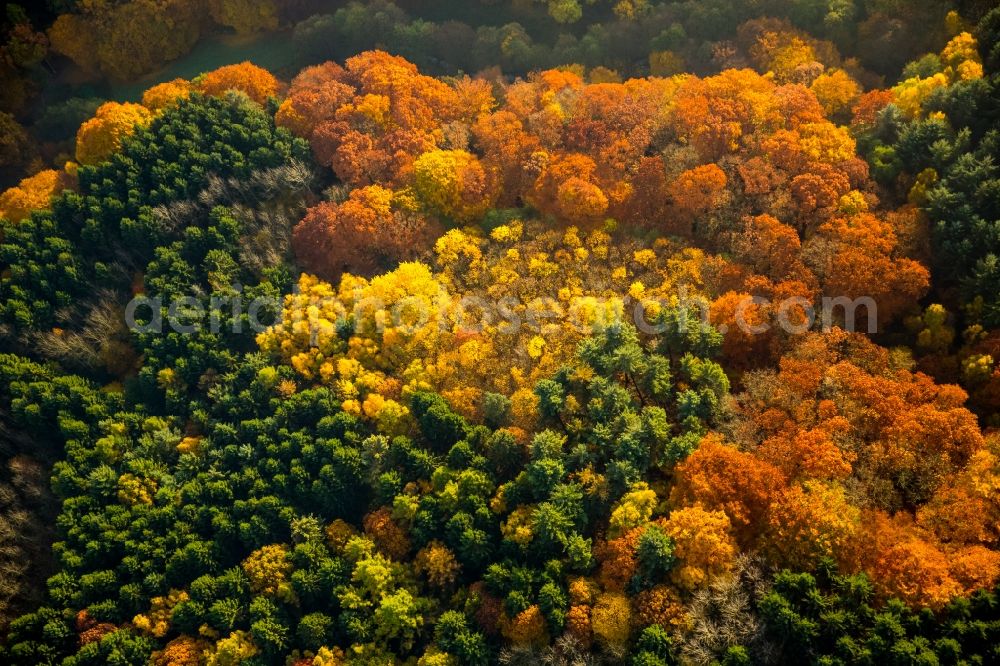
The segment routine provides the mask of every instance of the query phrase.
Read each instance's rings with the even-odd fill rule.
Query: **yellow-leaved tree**
[[[470,222],[481,216],[490,208],[495,197],[495,189],[492,179],[475,156],[463,150],[436,150],[424,154],[414,162],[414,189],[421,202],[432,212],[459,222]]]
[[[692,592],[705,586],[731,570],[738,550],[732,535],[729,518],[723,511],[708,511],[695,504],[671,512],[664,525],[664,531],[673,539],[675,547],[674,552],[679,561],[671,573],[673,581],[679,588]]]
[[[268,71],[249,62],[245,62],[237,64],[224,66],[203,75],[195,80],[196,87],[206,95],[219,96],[234,90],[246,94],[250,99],[259,104],[266,102],[269,97],[276,96],[281,90],[281,83]]]
[[[173,80],[155,85],[144,92],[142,99],[142,105],[155,112],[160,111],[180,101],[189,97],[192,91],[192,86],[190,82],[182,78],[178,78]]]
[[[7,189],[0,197],[0,217],[13,222],[18,222],[26,218],[33,210],[40,210],[48,208],[52,197],[69,185],[69,179],[66,173],[53,170],[45,170],[22,180],[17,186]]]
[[[106,160],[121,148],[122,141],[140,128],[148,126],[152,119],[152,113],[141,104],[108,102],[99,107],[94,117],[82,124],[77,134],[76,157],[78,162],[85,165],[91,165]]]

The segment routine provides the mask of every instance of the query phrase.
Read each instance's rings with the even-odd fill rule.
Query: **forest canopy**
[[[880,664],[984,664],[1000,662],[1000,12],[983,3],[772,0],[754,3],[542,0],[485,3],[117,0],[7,7],[0,68],[0,274],[0,661],[14,665],[328,666]],[[252,54],[182,76],[178,71],[220,44]],[[294,50],[293,66],[267,68],[256,57],[275,47]],[[139,85],[130,97],[104,93]]]

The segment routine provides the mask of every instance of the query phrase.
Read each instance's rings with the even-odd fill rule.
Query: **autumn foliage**
[[[806,338],[792,353],[782,358],[778,375],[747,378],[748,390],[742,410],[755,424],[744,445],[754,453],[744,453],[733,445],[709,438],[680,466],[671,501],[679,505],[695,504],[724,511],[740,529],[737,533],[743,548],[762,548],[786,566],[808,571],[826,557],[836,558],[844,570],[864,570],[884,596],[897,595],[918,604],[939,605],[980,585],[992,585],[1000,576],[1000,566],[981,547],[996,538],[983,533],[985,516],[992,515],[982,495],[962,495],[980,507],[980,517],[938,522],[945,512],[956,510],[963,482],[971,474],[992,474],[993,457],[970,412],[961,407],[966,395],[957,387],[937,386],[927,376],[894,367],[887,353],[860,336],[837,333]],[[979,558],[974,583],[962,562],[972,556]],[[865,504],[853,500],[846,488],[860,488]]]
[[[134,102],[93,102],[75,136],[75,162],[53,141],[27,174],[0,195],[0,426],[12,456],[0,458],[0,532],[13,544],[0,549],[0,662],[469,666],[500,664],[990,663],[996,658],[1000,555],[1000,340],[997,309],[995,121],[1000,9],[974,30],[956,12],[945,14],[939,48],[893,77],[872,74],[856,55],[880,40],[913,39],[911,17],[892,18],[880,3],[771,3],[778,19],[719,4],[542,0],[492,4],[490,16],[529,16],[539,25],[569,25],[601,13],[615,22],[583,25],[544,45],[519,25],[467,27],[414,19],[390,2],[351,3],[308,19],[293,30],[305,59],[332,33],[386,46],[306,67],[287,82],[249,61],[152,85]],[[92,74],[127,80],[186,50],[211,26],[244,36],[274,30],[319,9],[314,2],[131,0],[68,3],[48,32],[53,48]],[[503,52],[504,68],[437,77],[450,51],[470,49],[479,60],[489,39]],[[638,41],[605,59],[601,44],[628,36]],[[54,127],[78,108],[74,102],[37,123]],[[37,570],[52,574],[32,597],[26,581]],[[506,61],[547,65],[513,75]]]
[[[731,70],[710,78],[682,77],[588,84],[569,71],[546,71],[506,86],[501,97],[482,81],[463,79],[447,84],[420,74],[409,62],[375,51],[348,60],[343,67],[330,63],[306,69],[294,80],[276,120],[311,141],[317,159],[353,188],[371,185],[412,192],[424,215],[446,222],[474,223],[492,206],[528,204],[552,221],[593,226],[609,218],[677,237],[711,251],[732,253],[734,265],[709,286],[715,299],[728,293],[803,298],[808,303],[828,294],[852,299],[869,295],[877,302],[877,325],[888,325],[928,289],[927,269],[906,255],[894,228],[879,211],[866,165],[855,156],[855,142],[848,131],[826,117],[852,105],[855,95],[837,93],[837,85],[849,85],[834,71],[816,86],[825,97],[795,82],[779,84],[750,70]],[[774,358],[784,341],[754,342],[766,357]],[[317,254],[304,249],[310,269],[330,275],[319,267]],[[773,323],[777,311],[758,312],[760,323]],[[720,304],[720,323],[735,311]],[[734,338],[726,346],[734,352],[745,343]]]
[[[119,149],[124,138],[151,122],[151,114],[147,108],[137,104],[108,102],[100,107],[93,118],[82,124],[77,134],[76,149],[76,160],[82,164],[92,164],[105,160]]]
[[[70,184],[70,178],[66,173],[53,170],[46,170],[24,179],[16,186],[0,194],[0,216],[12,222],[19,222],[28,216],[33,210],[42,210],[47,209],[53,197]]]
[[[253,101],[262,104],[270,97],[277,95],[281,87],[280,82],[268,71],[249,62],[245,62],[240,64],[225,66],[204,75],[197,81],[197,88],[205,94],[218,96],[229,91],[237,91],[245,94]]]
[[[304,219],[295,228],[291,244],[304,268],[328,279],[337,279],[342,271],[364,274],[373,274],[403,260],[416,258],[419,248],[432,241],[438,226],[421,214],[402,196],[380,186],[370,186],[352,191],[348,200],[339,204],[327,202],[310,209]]]

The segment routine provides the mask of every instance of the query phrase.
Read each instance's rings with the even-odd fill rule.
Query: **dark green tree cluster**
[[[1000,660],[1000,599],[995,591],[982,591],[967,599],[957,599],[937,614],[927,609],[915,611],[897,600],[877,607],[871,585],[863,575],[839,576],[829,565],[816,576],[785,571],[774,576],[770,590],[759,599],[757,606],[768,637],[776,648],[776,657],[781,663],[844,664],[987,664]]]
[[[42,601],[42,581],[55,571],[50,547],[54,537],[52,526],[59,509],[49,487],[49,475],[52,465],[61,458],[64,440],[59,426],[60,420],[98,420],[107,416],[109,408],[115,404],[114,395],[94,393],[86,382],[78,377],[63,376],[55,367],[42,365],[14,355],[2,354],[0,358],[0,494],[0,531],[4,545],[0,552],[0,624],[4,629],[7,623],[21,612],[36,606]]]
[[[145,290],[144,279],[164,300],[164,317],[171,297],[191,294],[195,286],[208,296],[240,284],[254,285],[269,280],[267,273],[284,260],[288,219],[297,216],[310,187],[308,146],[275,127],[269,113],[245,100],[195,97],[158,117],[148,129],[137,131],[107,163],[79,168],[79,189],[57,197],[50,211],[41,211],[19,224],[6,224],[0,249],[0,263],[5,270],[0,282],[0,320],[7,342],[20,351],[47,351],[69,365],[91,369],[101,351],[88,350],[91,337],[87,329],[114,326],[106,320],[122,318],[114,309],[125,305],[131,292]],[[252,235],[264,245],[248,252],[239,240]],[[62,334],[58,340],[48,334],[55,327]],[[249,328],[243,339],[253,339]]]
[[[66,441],[66,459],[55,466],[54,486],[64,505],[58,524],[64,539],[56,545],[61,572],[49,581],[50,606],[14,622],[9,658],[11,663],[42,663],[77,651],[79,641],[74,628],[75,609],[86,608],[93,620],[119,625],[150,609],[150,600],[175,588],[187,590],[189,598],[172,610],[174,631],[196,634],[203,623],[225,634],[237,628],[269,628],[254,633],[265,652],[272,655],[288,649],[297,630],[306,646],[314,642],[318,610],[336,616],[333,591],[351,572],[317,543],[312,521],[358,516],[367,499],[360,442],[365,435],[355,420],[339,412],[327,389],[303,391],[286,400],[275,389],[291,372],[266,366],[264,359],[249,356],[238,373],[223,378],[224,389],[213,391],[208,410],[192,422],[148,415],[140,411],[115,411],[97,424],[73,419],[68,409],[59,424]],[[259,595],[239,565],[253,550],[275,543],[295,543],[286,554],[296,573],[289,580],[298,616],[289,618],[290,606]],[[127,631],[87,644],[72,663],[105,663],[110,649],[149,654],[155,642]],[[91,401],[105,394],[90,388]]]
[[[617,459],[608,463],[609,479],[620,492],[645,477],[650,467],[667,469],[687,456],[721,413],[723,397],[729,392],[729,381],[722,367],[712,360],[721,347],[722,337],[717,330],[700,319],[693,309],[680,306],[663,309],[652,321],[657,333],[652,343],[645,343],[634,326],[628,324],[611,327],[580,345],[579,358],[592,372],[581,375],[578,369],[566,368],[536,387],[542,414],[566,432],[573,444],[570,451],[614,451]]]
[[[983,590],[968,598],[956,599],[940,610],[914,609],[895,599],[879,600],[865,574],[845,575],[838,572],[835,565],[826,559],[814,573],[766,570],[755,560],[743,557],[730,580],[719,581],[698,593],[689,610],[690,635],[680,644],[664,635],[657,643],[663,647],[657,660],[641,655],[634,663],[655,664],[688,663],[749,664],[775,664],[796,663],[822,665],[882,664],[991,664],[1000,658],[996,643],[1000,626],[1000,601],[997,590]],[[656,633],[652,628],[642,636],[645,641]]]
[[[89,406],[74,408],[79,402],[104,403],[122,393],[93,391],[82,379],[64,376],[55,365],[39,365],[25,357],[56,362],[104,381],[125,377],[128,402],[181,416],[187,413],[189,399],[207,395],[217,376],[242,363],[242,352],[252,348],[255,332],[248,312],[235,306],[237,296],[248,304],[259,297],[258,323],[270,323],[279,294],[287,290],[290,272],[284,265],[291,220],[299,215],[313,185],[306,146],[277,129],[266,111],[240,99],[197,98],[165,113],[147,130],[137,133],[110,162],[80,169],[80,191],[59,196],[52,208],[4,230],[1,253],[5,270],[0,286],[5,347],[25,356],[4,356],[4,430],[10,443],[2,452],[7,493],[3,513],[17,546],[8,590],[12,610],[43,581],[47,557],[26,558],[25,553],[48,552],[52,514],[45,470],[63,457],[65,419],[91,427],[109,416]],[[135,319],[142,325],[157,317],[162,326],[139,333],[125,329],[125,304],[133,292],[147,293],[161,305],[137,307]],[[169,323],[174,298],[193,300],[203,314],[192,321],[176,311],[178,324],[194,326],[192,335],[177,333]],[[139,357],[144,359],[142,375],[134,376]],[[29,500],[37,506],[33,513],[22,510]],[[25,516],[43,521],[25,523]]]

